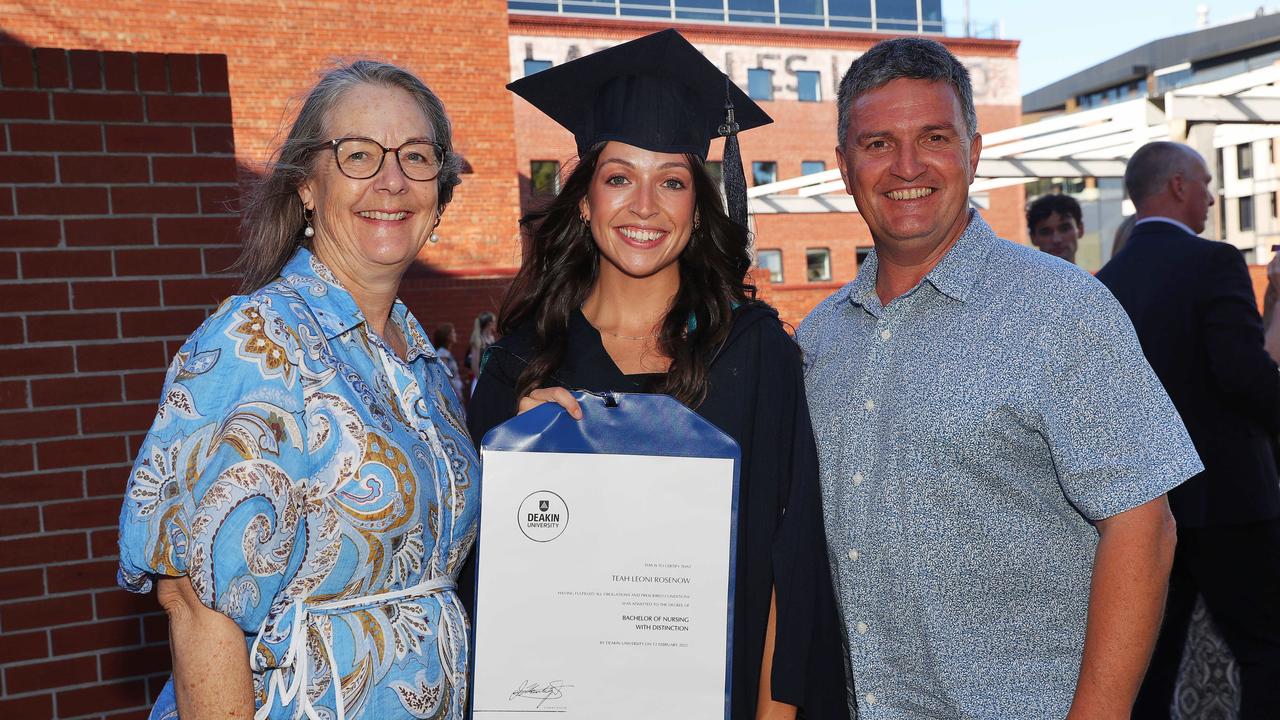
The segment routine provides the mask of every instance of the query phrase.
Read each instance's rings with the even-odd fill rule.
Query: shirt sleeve
[[[289,324],[264,320],[262,308],[242,298],[233,298],[216,311],[183,345],[168,369],[156,418],[140,449],[126,489],[120,521],[119,585],[132,592],[150,592],[156,577],[187,576],[204,605],[223,613],[252,633],[257,631],[295,564],[290,561],[306,545],[304,478],[308,476],[306,437],[302,424],[302,376],[291,358],[300,350]]]
[[[1144,355],[1127,314],[1107,289],[1092,278],[1084,278],[1086,285],[1078,297],[1062,302],[1044,334],[1042,351],[1048,362],[1042,408],[1043,428],[1064,495],[1083,515],[1096,522],[1154,499],[1204,469],[1180,417]]]

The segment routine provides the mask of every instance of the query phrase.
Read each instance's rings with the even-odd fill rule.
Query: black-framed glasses
[[[332,148],[338,168],[346,177],[359,180],[372,178],[380,172],[387,154],[394,153],[401,171],[408,179],[421,182],[433,180],[439,175],[444,162],[445,150],[441,144],[431,141],[415,140],[407,142],[395,148],[388,148],[371,139],[362,137],[342,137],[318,144],[311,150],[320,150],[328,147]]]

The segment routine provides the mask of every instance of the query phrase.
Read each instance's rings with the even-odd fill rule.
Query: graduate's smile
[[[670,233],[664,229],[628,225],[615,228],[616,233],[621,236],[623,242],[632,247],[640,249],[649,249],[661,244],[662,240]]]

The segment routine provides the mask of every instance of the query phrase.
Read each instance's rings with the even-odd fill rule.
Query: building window
[[[1280,218],[1280,193],[1276,192],[1272,192],[1270,197],[1271,207],[1271,216],[1274,218]]]
[[[548,160],[531,160],[530,173],[531,187],[534,195],[553,195],[559,192],[559,173],[560,167],[559,162]]]
[[[777,163],[774,161],[752,161],[752,184],[755,186],[769,184],[777,181]]]
[[[799,100],[803,102],[817,102],[821,101],[820,83],[820,73],[816,71],[810,71],[802,70],[796,72],[797,82],[797,88]]]
[[[1248,143],[1236,146],[1237,164],[1237,177],[1241,179],[1253,178],[1253,155],[1251,143]]]
[[[1252,196],[1245,196],[1238,198],[1238,224],[1240,232],[1248,232],[1254,230],[1254,205]]]
[[[773,100],[773,71],[762,68],[748,68],[748,94],[751,99],[758,100]]]
[[[801,175],[809,175],[823,172],[826,170],[824,161],[802,161],[801,166]]]
[[[550,68],[553,62],[547,60],[525,59],[523,64],[524,74],[526,77]]]
[[[757,266],[768,271],[771,283],[783,283],[783,278],[782,255],[780,250],[776,249],[761,249],[757,251]]]
[[[831,281],[831,261],[829,248],[807,248],[806,253],[806,276],[808,281],[812,282]]]

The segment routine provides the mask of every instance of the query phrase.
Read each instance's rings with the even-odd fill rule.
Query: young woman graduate
[[[734,133],[772,122],[769,117],[679,34],[668,29],[526,77],[507,86],[575,134],[579,160],[553,201],[521,219],[528,243],[525,261],[502,305],[498,327],[504,336],[489,349],[469,411],[469,428],[478,445],[489,429],[542,402],[557,402],[578,418],[581,412],[569,391],[666,393],[678,399],[739,442],[742,453],[734,607],[732,718],[848,718],[844,664],[821,523],[816,455],[804,393],[800,351],[769,306],[758,300],[748,278],[751,240],[745,222],[745,187]],[[726,135],[726,181],[738,219],[731,219],[705,161],[712,138]]]

